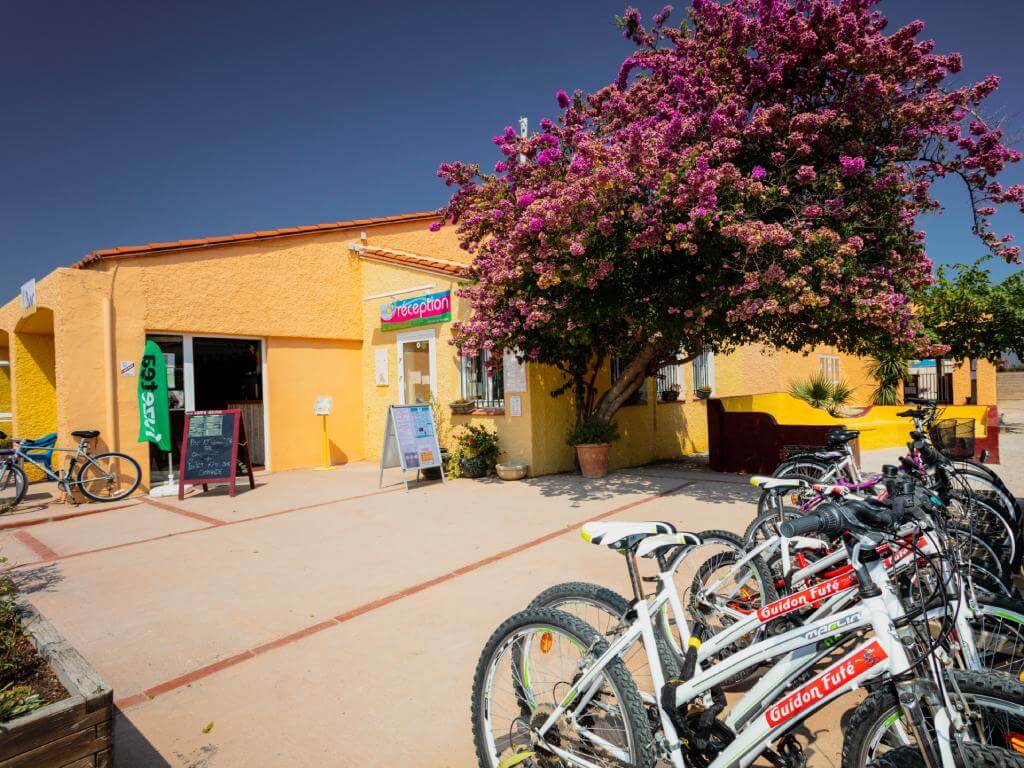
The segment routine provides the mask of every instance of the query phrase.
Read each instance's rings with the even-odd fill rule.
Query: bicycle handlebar
[[[827,502],[819,506],[814,512],[796,519],[784,521],[779,527],[779,533],[787,538],[814,533],[837,534],[851,527],[851,523],[858,523],[864,527],[885,530],[891,529],[903,521],[907,511],[902,497],[898,496],[894,500],[894,508],[880,506],[869,502],[849,500],[840,505]]]
[[[844,529],[842,515],[838,507],[831,503],[824,503],[813,512],[799,518],[782,522],[779,528],[780,533],[787,538],[791,538],[801,535],[815,533],[839,533]]]

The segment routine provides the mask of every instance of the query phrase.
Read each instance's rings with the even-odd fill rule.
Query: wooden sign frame
[[[182,442],[179,463],[180,467],[178,496],[179,500],[183,499],[186,485],[201,485],[204,492],[208,491],[209,484],[229,484],[229,495],[234,498],[235,494],[238,463],[240,456],[245,465],[251,490],[255,485],[244,422],[241,409],[223,409],[185,412]],[[187,463],[189,428],[191,417],[196,416],[216,415],[217,414],[231,414],[235,415],[232,436],[231,470],[230,475],[226,477],[191,480],[186,479],[185,474]]]

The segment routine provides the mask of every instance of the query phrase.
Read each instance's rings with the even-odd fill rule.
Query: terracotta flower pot
[[[589,478],[601,478],[607,475],[608,469],[608,460],[611,443],[600,443],[598,444],[580,444],[575,446],[582,476]]]

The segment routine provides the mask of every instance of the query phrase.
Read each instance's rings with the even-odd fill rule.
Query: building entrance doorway
[[[398,384],[400,404],[408,404],[429,403],[434,387],[436,366],[434,345],[435,341],[434,330],[401,333],[397,338],[398,350]]]
[[[169,455],[150,443],[151,486],[163,483],[169,479],[171,460],[177,477],[185,411],[239,409],[242,413],[253,468],[266,468],[265,412],[264,403],[264,341],[257,339],[167,334],[150,334],[146,338],[156,341],[164,355],[167,371],[172,450]]]

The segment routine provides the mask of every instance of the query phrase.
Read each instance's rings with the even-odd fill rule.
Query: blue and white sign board
[[[36,280],[33,278],[22,285],[20,289],[20,295],[22,307],[26,309],[32,309],[36,304]]]
[[[408,491],[406,471],[417,470],[417,480],[421,469],[436,467],[440,469],[442,482],[445,481],[441,452],[434,417],[431,406],[426,404],[415,405],[389,405],[388,409],[382,451],[379,487],[383,487],[383,469],[401,467],[403,482]]]

